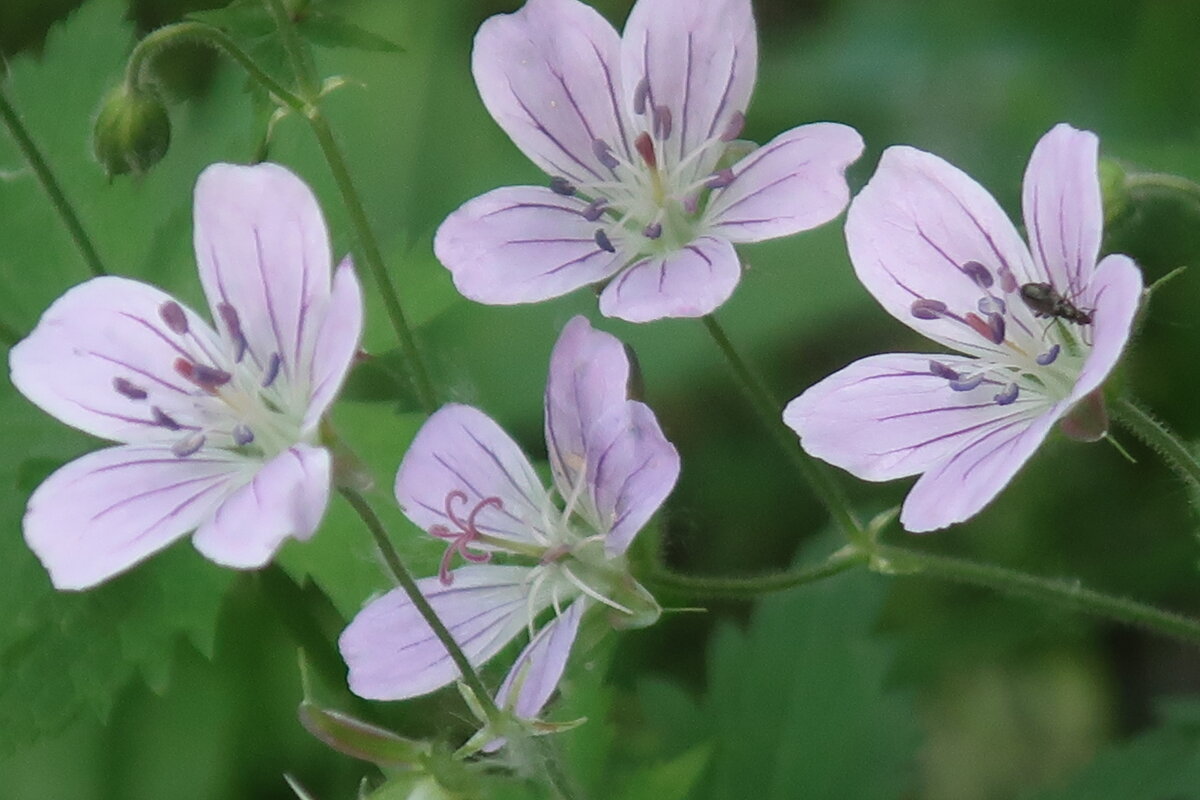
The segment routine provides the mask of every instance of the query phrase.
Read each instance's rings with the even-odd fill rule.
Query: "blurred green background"
[[[591,798],[839,798],[1173,800],[1200,798],[1200,654],[1182,644],[994,595],[916,578],[851,574],[758,603],[714,605],[705,613],[668,613],[660,624],[578,652],[553,718],[590,717],[588,724],[560,738],[567,763]],[[19,535],[25,500],[42,476],[97,444],[42,415],[6,384],[0,407],[0,798],[89,800],[287,798],[286,771],[322,800],[355,797],[361,778],[378,785],[380,772],[326,750],[298,725],[298,649],[305,649],[322,701],[415,735],[470,727],[454,690],[414,703],[369,706],[347,695],[331,639],[367,597],[386,588],[364,533],[338,502],[313,544],[287,546],[278,568],[236,575],[209,565],[185,541],[105,587],[82,595],[57,595]],[[761,142],[803,121],[838,120],[859,128],[869,148],[850,176],[861,187],[885,146],[902,142],[935,152],[975,176],[1019,220],[1020,175],[1037,137],[1062,120],[1100,133],[1103,153],[1133,168],[1200,178],[1200,1],[755,0],[762,44],[760,79],[744,134]],[[517,6],[500,0],[350,0],[314,4],[404,48],[352,48],[319,36],[312,43],[321,74],[347,80],[325,103],[424,348],[450,398],[479,405],[541,455],[541,395],[549,351],[562,324],[577,312],[599,319],[587,292],[534,307],[489,308],[460,299],[429,248],[435,226],[460,203],[497,185],[544,181],[485,113],[469,75],[470,40],[482,19]],[[190,245],[191,186],[205,163],[252,159],[269,113],[246,92],[244,75],[206,49],[180,46],[158,62],[175,132],[167,158],[145,178],[108,181],[89,155],[91,118],[139,34],[217,2],[199,0],[5,0],[0,6],[0,48],[9,72],[2,85],[44,151],[111,270],[157,283],[196,303],[200,296]],[[640,327],[600,320],[637,350],[649,401],[683,456],[683,476],[657,531],[665,557],[681,571],[730,575],[780,567],[832,548],[823,513],[747,408],[699,322],[673,320]],[[1200,614],[1196,500],[1127,434],[1133,465],[1110,447],[1051,439],[995,504],[970,523],[917,541],[893,528],[886,536],[940,552],[970,555]],[[863,354],[929,347],[881,311],[852,276],[838,222],[794,238],[743,248],[750,270],[719,318],[782,400]],[[1150,281],[1183,264],[1192,267],[1157,295],[1127,361],[1124,380],[1189,441],[1200,439],[1200,269],[1200,206],[1166,194],[1141,193],[1107,232],[1106,249],[1134,255]],[[8,137],[0,134],[0,322],[24,332],[63,289],[87,277],[85,267]],[[421,417],[391,402],[342,402],[334,420],[377,472],[374,499],[419,572],[431,572],[441,549],[390,508],[390,478]],[[327,169],[302,121],[282,119],[268,154],[303,175],[322,199],[338,253],[353,249],[352,233]],[[864,485],[843,477],[863,515],[898,504],[906,484]],[[393,347],[379,304],[372,305],[366,348],[382,355]],[[265,64],[279,63],[270,36],[244,39]],[[538,797],[537,789],[498,781],[489,796]],[[596,4],[619,28],[630,2],[607,0]]]

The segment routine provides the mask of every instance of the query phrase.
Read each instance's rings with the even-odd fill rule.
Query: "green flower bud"
[[[94,154],[110,177],[128,173],[141,174],[147,171],[166,154],[170,141],[170,121],[165,107],[152,92],[131,88],[123,84],[109,93],[102,104],[94,126]]]
[[[1106,227],[1124,216],[1130,205],[1130,200],[1125,171],[1116,161],[1108,158],[1100,158],[1098,168],[1104,214],[1104,219]]]

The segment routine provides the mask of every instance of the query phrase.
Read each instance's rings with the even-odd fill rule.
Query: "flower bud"
[[[129,87],[123,84],[108,94],[102,104],[94,126],[94,154],[110,177],[127,173],[142,174],[158,162],[166,154],[170,141],[170,121],[165,107],[152,92]]]
[[[1098,172],[1101,189],[1105,227],[1109,226],[1115,221],[1123,217],[1130,207],[1130,200],[1125,171],[1116,161],[1108,158],[1100,158],[1098,166]]]

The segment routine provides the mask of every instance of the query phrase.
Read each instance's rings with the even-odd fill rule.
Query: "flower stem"
[[[0,91],[0,121],[8,130],[57,212],[93,277],[107,274],[97,250],[44,158],[21,121],[16,111],[2,91]]]
[[[297,81],[312,99],[304,114],[316,138],[341,194],[363,254],[384,304],[385,309],[408,364],[418,398],[427,413],[433,413],[439,406],[437,395],[412,333],[395,287],[388,273],[379,247],[341,150],[317,102],[318,93],[311,63],[296,33],[293,23],[281,0],[264,0],[272,14]]]
[[[1125,183],[1126,188],[1131,191],[1146,190],[1164,190],[1181,194],[1188,197],[1195,202],[1200,203],[1200,184],[1183,177],[1166,173],[1134,173],[1126,176]]]
[[[473,691],[491,721],[500,719],[500,713],[492,697],[473,666],[423,594],[392,544],[382,523],[364,497],[352,488],[340,487],[339,491],[354,509],[369,530],[390,574],[404,592],[446,650],[457,667],[465,684]]]
[[[1012,570],[1004,567],[891,546],[877,546],[872,561],[872,569],[886,574],[927,576],[992,589],[998,592],[1076,611],[1144,629],[1200,646],[1200,621],[1143,603],[1085,588],[1079,580],[1048,578]]]
[[[760,595],[784,590],[808,583],[816,582],[869,562],[869,556],[853,545],[848,545],[830,555],[819,563],[759,576],[727,577],[682,575],[662,567],[638,578],[650,588],[667,591],[698,599],[714,599],[745,600]]]
[[[763,423],[850,541],[862,548],[869,546],[867,532],[851,511],[847,500],[834,479],[821,464],[811,459],[799,446],[795,438],[781,423],[782,408],[764,382],[739,355],[715,317],[711,314],[703,317],[703,323],[735,374],[744,393]]]
[[[1120,397],[1113,403],[1115,419],[1142,441],[1156,451],[1177,476],[1195,490],[1200,490],[1200,465],[1195,454],[1160,421],[1133,399],[1126,397]]]

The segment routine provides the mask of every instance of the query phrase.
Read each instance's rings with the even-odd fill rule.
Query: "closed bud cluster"
[[[167,152],[170,141],[170,121],[165,107],[154,93],[122,84],[108,94],[102,104],[95,123],[93,147],[95,155],[110,177],[129,173],[142,174],[155,165]]]

